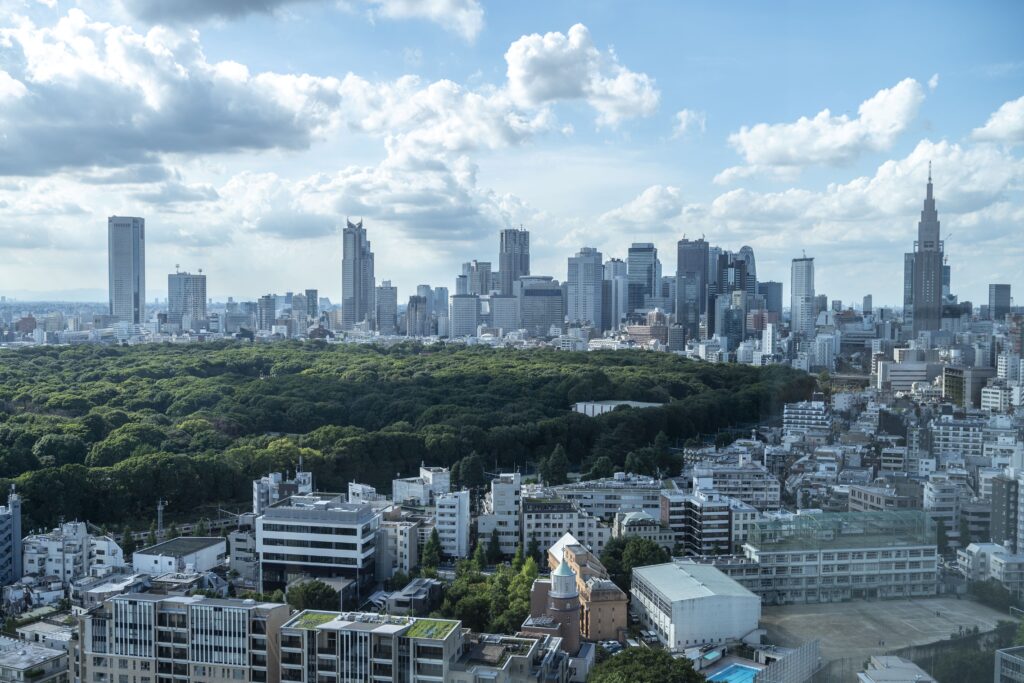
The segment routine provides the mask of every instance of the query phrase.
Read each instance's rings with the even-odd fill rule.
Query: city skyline
[[[0,3],[0,94],[4,160],[0,165],[0,244],[8,255],[0,293],[23,299],[33,291],[95,301],[106,299],[103,221],[109,215],[144,216],[148,222],[148,300],[167,297],[162,285],[176,263],[208,273],[212,298],[254,299],[264,293],[312,287],[340,302],[341,233],[346,220],[364,220],[375,244],[377,281],[392,280],[402,301],[421,283],[450,287],[461,263],[477,260],[499,266],[498,234],[521,225],[531,232],[531,272],[566,279],[565,259],[585,246],[624,260],[632,242],[652,242],[669,269],[679,238],[700,238],[734,251],[748,244],[757,252],[759,279],[787,282],[790,263],[804,249],[816,258],[816,288],[849,303],[871,293],[876,305],[901,305],[900,256],[913,241],[930,160],[956,294],[979,305],[993,282],[1020,284],[1024,118],[1024,59],[1011,27],[1024,22],[1024,8],[1008,2],[1001,12],[973,13],[955,6],[808,10],[799,16],[750,6],[733,13],[652,3],[633,12],[649,32],[618,22],[610,8],[526,5],[519,10],[467,0],[418,11],[394,2],[354,3],[346,12],[324,3],[263,3],[276,11],[237,16],[206,3],[207,11],[156,11],[140,0],[111,8],[105,3]],[[786,22],[813,23],[849,26],[829,36],[785,37],[783,52],[772,37]],[[856,30],[870,24],[893,54],[865,54]],[[299,36],[305,47],[287,52],[267,46]],[[75,118],[64,119],[57,102],[74,102]],[[956,55],[925,48],[935,44],[958,44]]]

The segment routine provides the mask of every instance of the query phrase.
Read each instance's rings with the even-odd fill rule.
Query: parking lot
[[[820,639],[824,658],[828,660],[850,657],[860,658],[903,647],[928,643],[947,638],[961,628],[969,630],[976,626],[982,631],[992,630],[998,621],[1012,619],[1009,615],[967,599],[943,598],[931,598],[915,600],[885,601],[860,601],[841,603],[763,607],[761,627],[767,629],[769,641],[778,645],[791,647],[816,638]]]

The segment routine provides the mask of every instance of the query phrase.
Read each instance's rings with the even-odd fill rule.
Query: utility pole
[[[162,497],[158,499],[157,506],[157,537],[158,541],[163,541],[164,537],[163,514],[166,505],[166,501]]]

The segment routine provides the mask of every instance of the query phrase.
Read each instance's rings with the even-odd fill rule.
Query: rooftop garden
[[[446,638],[457,625],[458,621],[431,619],[417,619],[405,635],[406,637],[417,638],[435,639],[440,640]]]
[[[312,612],[306,611],[297,616],[291,626],[297,628],[309,630],[313,630],[322,625],[334,620],[338,616],[334,613],[316,612]]]

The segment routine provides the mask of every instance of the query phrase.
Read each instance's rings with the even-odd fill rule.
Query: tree
[[[541,567],[544,563],[543,554],[538,540],[535,534],[531,534],[530,539],[526,553],[526,558],[532,558]]]
[[[512,561],[512,569],[517,572],[521,570],[525,559],[523,547],[521,543],[517,545]]]
[[[552,486],[567,483],[568,479],[569,461],[564,447],[560,443],[557,444],[548,458],[541,461],[540,466],[540,473],[545,483]]]
[[[484,487],[487,482],[483,459],[479,453],[472,451],[469,455],[461,459],[458,464],[459,479],[458,484],[459,486],[470,489]]]
[[[177,538],[181,536],[181,532],[176,524],[172,523],[168,529],[166,533],[167,539],[172,539]]]
[[[205,537],[209,535],[209,528],[206,520],[201,520],[195,524],[192,535],[198,537]]]
[[[500,562],[503,556],[501,548],[499,534],[497,528],[493,528],[491,533],[486,554],[487,561],[489,565],[494,565]]]
[[[630,591],[632,570],[636,567],[646,566],[665,563],[671,560],[667,551],[652,540],[633,536],[613,538],[606,543],[600,557],[602,563],[606,568],[612,580],[623,590],[628,593]]]
[[[131,530],[128,526],[123,526],[121,533],[122,540],[120,545],[126,558],[132,554],[137,546]]]
[[[595,666],[587,679],[588,683],[702,683],[704,677],[693,669],[688,659],[684,657],[674,658],[665,650],[644,648],[629,648]]]
[[[432,531],[428,540],[425,544],[421,564],[427,568],[436,569],[440,562],[442,549],[438,531],[436,526]]]
[[[311,580],[289,587],[287,594],[287,602],[294,610],[338,610],[340,605],[340,597],[339,592],[327,584],[317,580]]]
[[[608,478],[614,475],[615,469],[614,464],[610,458],[606,456],[599,456],[593,463],[590,468],[584,476],[584,479],[588,480]]]
[[[483,542],[478,541],[472,557],[472,561],[475,566],[475,570],[479,572],[488,565],[487,556],[487,549]]]

